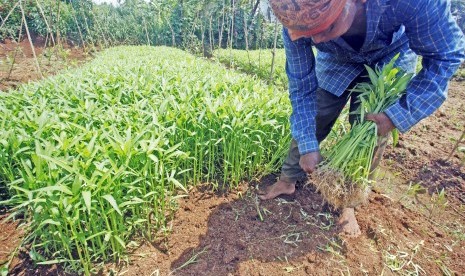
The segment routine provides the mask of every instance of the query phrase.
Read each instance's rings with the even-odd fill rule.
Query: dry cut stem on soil
[[[316,187],[317,191],[321,193],[324,199],[336,209],[345,208],[353,208],[366,202],[370,191],[370,185],[366,184],[362,184],[362,185],[354,183],[346,179],[342,173],[332,169],[324,168],[316,171],[309,180],[308,184],[312,184]]]

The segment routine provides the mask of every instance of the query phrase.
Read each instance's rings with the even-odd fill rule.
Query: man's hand
[[[366,120],[373,121],[377,126],[377,131],[379,136],[386,136],[391,131],[396,128],[395,127],[390,118],[383,112],[384,113],[372,114],[367,114],[365,117]]]
[[[315,152],[311,152],[301,156],[300,159],[299,164],[303,170],[307,173],[312,174],[310,173],[314,172],[318,164],[322,161],[322,157],[319,151]]]

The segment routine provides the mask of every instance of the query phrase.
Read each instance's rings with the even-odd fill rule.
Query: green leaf
[[[38,156],[39,156],[47,161],[51,162],[62,168],[70,173],[72,173],[78,176],[86,183],[88,183],[89,182],[85,176],[79,173],[80,172],[71,167],[66,163],[66,161],[56,158],[53,158],[42,154],[38,154]]]
[[[150,154],[148,157],[156,164],[160,163],[159,162],[159,161],[158,157],[154,156],[156,155]]]
[[[171,174],[166,175],[169,177],[167,177],[168,181],[172,182],[174,185],[181,189],[186,193],[188,193],[187,189],[177,180],[174,177],[175,173],[174,169],[173,171],[172,169]]]
[[[98,236],[105,234],[107,234],[107,231],[102,231],[100,232],[87,237],[86,238],[85,240],[88,241],[93,239]]]
[[[33,248],[31,251],[30,249],[29,255],[32,260],[36,262],[39,261],[45,261],[45,258],[35,250]]]
[[[393,146],[396,147],[398,143],[399,139],[399,131],[397,129],[393,129],[391,133],[392,133],[393,142]]]
[[[104,241],[107,242],[110,240],[111,236],[111,232],[107,232],[104,237]]]
[[[385,93],[384,80],[381,76],[379,79],[378,77],[378,86],[377,88],[379,95],[376,96],[379,96],[382,100],[385,96]]]
[[[124,242],[120,237],[115,235],[116,236],[113,236],[123,248],[126,248],[126,244]]]
[[[39,226],[39,228],[46,224],[52,224],[58,226],[62,225],[60,223],[60,222],[55,221],[51,219],[47,219],[43,221],[42,221]]]
[[[91,192],[89,191],[83,191],[82,194],[83,199],[87,210],[89,215],[90,215],[91,209]]]
[[[72,192],[73,194],[77,194],[78,193],[80,189],[82,184],[80,183],[82,183],[79,177],[75,177],[75,179],[72,185]]]
[[[47,265],[61,263],[67,262],[69,260],[61,259],[63,260],[57,259],[56,260],[52,260],[39,262],[36,264],[43,265]]]
[[[143,200],[137,197],[133,198],[129,201],[123,202],[124,203],[120,204],[120,207],[124,207],[129,205],[133,205],[145,203],[146,201]]]
[[[119,208],[113,196],[109,194],[102,196],[105,200],[107,200],[114,209],[116,211],[122,216],[122,213]]]
[[[181,189],[185,192],[188,193],[187,189],[177,180],[173,178],[169,178],[169,181],[173,182],[174,185]]]
[[[61,185],[54,185],[56,186],[51,186],[38,189],[37,189],[32,192],[42,192],[59,191],[69,195],[73,195],[73,194],[70,189],[65,186]]]
[[[371,83],[375,84],[375,86],[378,82],[378,79],[377,75],[374,71],[373,69],[366,65],[365,66],[365,67],[369,75],[369,76]]]
[[[0,272],[1,276],[7,276],[8,274],[8,267],[9,263],[1,267]]]

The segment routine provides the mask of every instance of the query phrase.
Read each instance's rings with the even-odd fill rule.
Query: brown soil
[[[90,56],[81,48],[73,47],[67,43],[63,43],[55,47],[45,47],[45,39],[38,37],[33,39],[34,50],[40,69],[40,74],[37,68],[36,60],[28,39],[25,39],[18,43],[8,39],[0,43],[0,90],[5,90],[16,87],[21,84],[40,79],[41,75],[46,76],[52,75],[61,70],[70,66],[74,66],[90,58]]]
[[[19,227],[19,223],[15,222],[3,223],[7,216],[5,213],[0,216],[0,266],[7,262],[9,257],[12,252],[16,251],[16,249],[21,242],[22,238],[22,232]]]
[[[448,101],[434,114],[406,134],[401,135],[398,148],[388,147],[378,175],[378,182],[365,205],[355,210],[363,234],[357,239],[345,239],[337,235],[338,229],[335,224],[338,214],[330,210],[312,186],[298,185],[294,195],[262,202],[257,199],[256,188],[262,189],[276,180],[275,174],[260,179],[242,183],[237,190],[226,193],[212,192],[207,184],[190,190],[189,197],[179,200],[179,208],[174,219],[168,226],[168,232],[164,238],[152,243],[146,242],[129,255],[129,263],[118,266],[109,264],[106,272],[121,275],[333,275],[339,274],[364,275],[420,274],[424,275],[465,274],[465,168],[459,164],[465,156],[455,152],[451,160],[444,161],[451,151],[454,144],[453,140],[459,138],[465,122],[463,90],[465,83],[454,81],[450,85]],[[23,248],[10,266],[10,273],[14,275],[64,275],[64,271],[54,267],[35,267]],[[5,262],[20,242],[22,236],[17,223],[0,223],[0,264]],[[17,71],[15,78],[24,80],[29,78]],[[445,197],[439,195],[444,188]]]

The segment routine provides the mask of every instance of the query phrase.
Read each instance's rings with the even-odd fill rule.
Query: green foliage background
[[[96,4],[89,0],[22,0],[22,6],[24,10],[27,24],[31,33],[43,36],[51,35],[55,37],[65,39],[74,44],[86,44],[103,46],[148,44],[153,45],[166,45],[184,48],[192,52],[211,51],[216,48],[230,46],[234,48],[245,49],[271,48],[274,44],[275,32],[275,24],[268,22],[258,10],[258,0],[225,0],[219,1],[201,0],[181,1],[167,0],[131,0],[121,1],[120,5]],[[24,38],[26,33],[25,27],[22,23],[22,12],[16,0],[0,0],[0,19],[3,26],[0,30],[0,40]],[[282,45],[278,34],[278,46]],[[12,14],[7,18],[8,13],[13,10]]]

